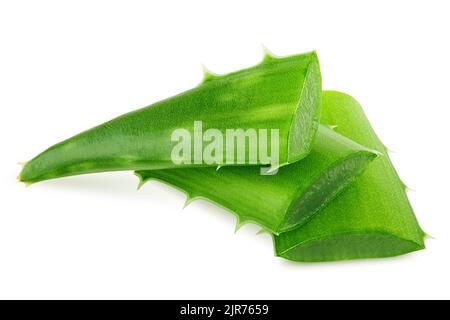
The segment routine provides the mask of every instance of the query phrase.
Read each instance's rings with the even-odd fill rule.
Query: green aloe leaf
[[[247,222],[254,222],[271,232],[277,234],[291,229],[310,220],[322,207],[334,197],[361,172],[368,163],[377,156],[374,152],[348,139],[325,126],[320,127],[310,155],[302,160],[281,168],[276,175],[268,176],[260,175],[258,167],[225,167],[218,170],[214,168],[195,168],[142,171],[136,172],[142,183],[152,179],[164,182],[186,192],[188,197],[188,202],[198,198],[202,198],[215,203],[233,212],[238,218],[238,226]]]
[[[185,129],[194,137],[194,121],[202,121],[202,130],[217,129],[223,133],[228,129],[279,129],[279,165],[284,165],[304,158],[309,152],[319,123],[321,100],[321,77],[317,55],[313,52],[305,54],[279,58],[267,55],[261,63],[253,67],[221,76],[206,72],[204,81],[195,88],[142,109],[121,116],[55,145],[40,154],[25,165],[19,177],[21,181],[29,183],[65,176],[106,171],[125,170],[144,170],[180,167],[172,162],[173,143],[171,136],[175,129]],[[190,163],[186,162],[183,166],[217,166],[217,163],[207,164],[203,162]],[[259,158],[255,164],[266,164],[275,165],[272,161]],[[219,160],[218,164],[227,163],[225,152]],[[239,165],[251,164],[248,158]],[[272,146],[269,140],[268,150],[272,153]]]
[[[310,221],[296,229],[274,237],[276,255],[292,260],[309,262],[343,260],[361,258],[376,258],[394,256],[424,249],[424,240],[425,234],[419,226],[406,194],[405,186],[399,178],[387,154],[387,150],[376,135],[358,102],[348,95],[337,92],[324,92],[323,101],[322,123],[337,125],[337,131],[350,139],[386,154],[372,162],[359,178]]]

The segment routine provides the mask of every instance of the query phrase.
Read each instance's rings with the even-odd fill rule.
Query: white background
[[[450,9],[448,1],[199,1],[14,1],[0,2],[0,135],[1,139],[0,222],[0,298],[274,298],[450,298],[450,284],[449,139]],[[339,90],[352,94],[361,102],[379,135],[393,152],[392,158],[405,182],[414,190],[410,197],[422,227],[436,239],[427,241],[428,250],[392,259],[315,264],[296,264],[274,257],[270,236],[254,234],[260,229],[249,224],[234,234],[234,216],[205,202],[195,202],[183,211],[184,194],[154,182],[136,191],[137,179],[131,172],[111,173],[74,177],[40,183],[27,188],[15,180],[20,168],[16,163],[28,160],[50,145],[118,115],[149,104],[197,85],[202,77],[201,63],[220,74],[256,64],[262,57],[262,44],[280,56],[317,49],[321,63],[324,88]]]

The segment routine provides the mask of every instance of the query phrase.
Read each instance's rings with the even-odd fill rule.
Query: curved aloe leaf
[[[419,226],[409,202],[405,190],[405,186],[399,178],[387,155],[387,151],[376,135],[358,102],[348,95],[337,92],[324,92],[323,99],[323,109],[321,122],[336,125],[338,132],[357,142],[379,151],[386,155],[375,160],[356,181],[309,222],[301,227],[274,237],[276,255],[295,261],[327,261],[362,258],[374,258],[394,256],[424,249],[424,233]]]
[[[20,180],[29,183],[65,176],[105,171],[122,170],[144,170],[176,167],[171,158],[171,154],[174,144],[171,140],[171,135],[175,129],[186,129],[194,136],[194,121],[202,121],[203,130],[211,128],[217,129],[223,132],[227,129],[269,129],[274,128],[279,129],[279,164],[282,165],[300,160],[308,154],[319,123],[321,100],[321,76],[316,54],[314,52],[300,55],[278,58],[267,55],[261,63],[251,68],[220,76],[207,73],[203,82],[195,88],[147,107],[121,116],[55,145],[45,151],[27,163],[19,176]],[[272,164],[259,159],[258,164]],[[191,166],[205,166],[205,163],[196,163]],[[269,142],[268,150],[272,150]]]
[[[271,232],[277,234],[291,229],[311,219],[317,211],[335,196],[362,171],[366,164],[375,158],[377,154],[322,125],[319,130],[310,155],[304,159],[293,164],[280,168],[276,175],[268,176],[260,175],[258,167],[225,167],[218,170],[214,168],[198,168],[140,171],[136,173],[141,179],[141,183],[151,179],[159,180],[186,192],[188,197],[187,203],[198,198],[206,199],[219,205],[235,213],[238,218],[238,225],[248,222],[255,222]]]

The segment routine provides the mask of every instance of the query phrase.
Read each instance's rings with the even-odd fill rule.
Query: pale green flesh
[[[360,177],[316,215],[307,223],[293,230],[274,237],[275,250],[277,255],[291,260],[312,262],[362,258],[376,258],[394,256],[422,249],[424,248],[424,233],[419,226],[408,200],[404,185],[399,178],[387,155],[385,148],[379,140],[371,127],[360,106],[352,97],[338,92],[324,92],[323,99],[322,123],[337,125],[336,131],[357,142],[386,154],[372,162]]]
[[[363,170],[366,165],[376,157],[375,153],[334,132],[325,126],[320,126],[316,141],[309,156],[302,160],[290,165],[280,168],[276,175],[268,176],[262,176],[258,167],[225,167],[218,170],[211,168],[197,168],[142,171],[136,172],[143,182],[152,179],[160,180],[186,192],[188,196],[188,201],[197,198],[207,199],[229,210],[237,215],[239,224],[247,222],[254,222],[271,232],[278,233],[291,229],[311,218],[322,206],[334,197]]]
[[[309,153],[319,122],[321,102],[321,79],[318,61],[315,52],[283,58],[266,57],[264,61],[254,67],[221,76],[206,75],[204,83],[195,88],[142,109],[126,114],[51,147],[27,163],[20,175],[20,180],[29,183],[65,176],[105,171],[128,170],[146,170],[178,167],[172,161],[171,154],[176,142],[171,141],[172,132],[177,129],[187,129],[193,137],[194,121],[202,121],[204,131],[210,128],[218,129],[224,134],[226,129],[279,129],[280,143],[280,165],[301,159]],[[206,166],[205,163],[190,163],[183,166]],[[257,164],[268,164],[258,159]],[[252,164],[247,160],[242,165]],[[271,152],[271,145],[269,140],[269,155]],[[222,163],[226,164],[224,153]]]

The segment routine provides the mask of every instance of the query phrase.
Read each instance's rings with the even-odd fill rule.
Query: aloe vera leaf
[[[311,153],[304,159],[279,169],[276,175],[268,176],[260,175],[258,167],[225,167],[218,170],[214,168],[196,168],[141,171],[135,173],[141,178],[141,184],[153,179],[161,181],[186,192],[188,197],[187,202],[200,198],[213,202],[235,214],[238,219],[238,226],[247,222],[254,222],[271,232],[277,234],[291,229],[311,219],[320,208],[335,196],[362,171],[365,166],[378,155],[370,150],[348,139],[325,126],[320,126]]]
[[[279,129],[279,164],[282,165],[300,160],[308,154],[319,123],[321,100],[321,78],[319,65],[316,52],[304,54],[279,58],[267,54],[262,62],[250,68],[220,76],[206,73],[204,81],[195,88],[147,107],[121,116],[55,145],[40,154],[25,165],[19,177],[21,181],[29,183],[66,176],[106,171],[127,170],[143,170],[179,167],[172,162],[171,153],[175,143],[170,140],[174,129],[186,129],[194,136],[194,121],[202,121],[203,131],[211,128],[218,129],[223,133],[228,129]],[[207,166],[203,163],[182,164],[188,166]],[[259,160],[254,164],[273,164]],[[247,158],[243,164],[250,164]],[[267,148],[271,150],[270,140]],[[225,154],[222,162],[226,163]]]
[[[387,150],[376,135],[358,102],[350,96],[342,93],[325,91],[323,97],[323,109],[321,122],[336,125],[336,130],[343,135],[355,141],[386,154],[369,165],[361,176],[343,192],[310,221],[296,229],[274,237],[276,255],[292,260],[309,262],[343,260],[362,258],[377,258],[394,256],[424,249],[424,240],[425,234],[419,226],[406,194],[405,186],[399,178],[387,154]]]

